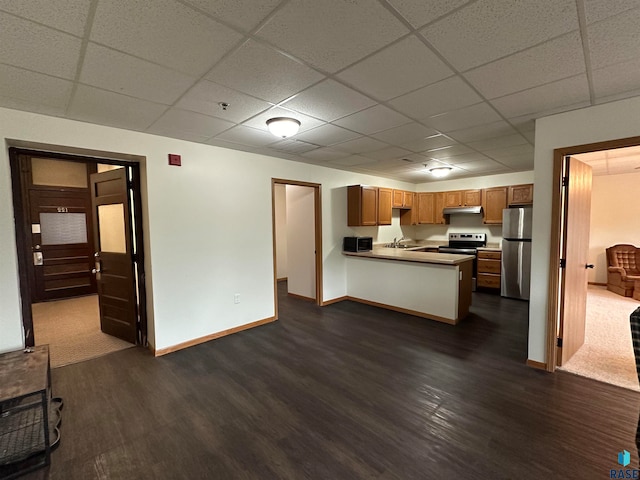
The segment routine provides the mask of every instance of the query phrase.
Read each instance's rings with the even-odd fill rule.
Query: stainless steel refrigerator
[[[501,296],[528,300],[530,291],[531,254],[532,208],[510,208],[503,210],[503,226],[501,286]]]

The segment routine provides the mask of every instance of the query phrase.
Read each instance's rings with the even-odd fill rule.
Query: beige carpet
[[[594,286],[590,285],[588,291],[585,343],[578,351],[561,369],[566,371],[630,389],[636,391],[640,391],[635,365],[635,360],[629,322],[629,316],[640,304],[640,302],[627,297],[623,297],[609,291],[603,286]]]
[[[89,296],[32,304],[35,345],[49,344],[51,365],[55,367],[83,361],[134,346],[129,343],[112,336],[100,332],[99,310],[97,294]]]

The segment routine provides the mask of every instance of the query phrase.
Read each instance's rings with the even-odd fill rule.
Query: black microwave
[[[344,237],[343,242],[343,251],[348,252],[356,252],[371,251],[373,247],[373,240],[370,236],[368,237]]]

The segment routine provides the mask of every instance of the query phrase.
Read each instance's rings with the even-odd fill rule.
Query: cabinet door
[[[408,208],[412,208],[414,203],[413,198],[414,198],[414,194],[415,193],[407,191],[403,192],[403,207]]]
[[[525,184],[521,185],[509,186],[508,195],[508,202],[509,206],[522,205],[529,205],[533,203],[533,184]]]
[[[377,220],[378,225],[390,225],[392,217],[392,199],[393,193],[391,189],[385,188],[378,188],[378,216]]]
[[[411,198],[410,202],[412,206],[411,208],[404,209],[400,211],[400,225],[417,225],[418,211],[417,201],[416,200],[417,194],[410,192],[405,192],[405,198],[409,197]]]
[[[445,203],[445,192],[435,192],[434,209],[434,223],[439,224],[446,224],[448,219],[443,215],[443,210]]]
[[[377,188],[370,186],[353,185],[348,187],[348,226],[373,226],[377,225]]]
[[[462,206],[462,191],[450,191],[448,192],[444,192],[444,207],[455,207]]]
[[[404,196],[405,192],[401,190],[395,190],[394,188],[393,193],[393,208],[399,208],[403,207],[404,201]]]
[[[472,190],[466,190],[462,192],[463,200],[463,206],[482,206],[482,190],[478,189]]]
[[[424,193],[418,193],[418,224],[433,224],[435,220],[434,215],[434,204],[435,194],[423,192]]]
[[[502,224],[502,210],[507,208],[507,187],[497,187],[493,188],[485,189],[483,201],[483,213],[484,217],[483,220],[485,224]]]

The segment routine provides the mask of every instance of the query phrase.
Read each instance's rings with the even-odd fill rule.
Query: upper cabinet
[[[411,201],[412,208],[407,208],[400,210],[400,225],[418,225],[418,211],[417,194],[410,192],[405,192],[405,194],[410,194],[411,198],[410,203]]]
[[[347,193],[348,195],[348,226],[374,226],[378,224],[378,188],[372,186],[354,185],[348,187]]]
[[[418,213],[417,224],[431,224],[435,223],[435,193],[431,192],[422,192],[417,194],[417,201]]]
[[[502,213],[503,209],[507,208],[507,195],[508,187],[495,187],[495,188],[484,189],[483,208],[483,212],[484,216],[483,220],[485,224],[502,224]]]
[[[508,206],[531,205],[533,202],[533,184],[524,184],[522,185],[508,186]]]
[[[447,207],[474,206],[481,206],[482,198],[482,190],[478,189],[474,189],[470,190],[465,190],[444,192],[444,206]]]
[[[393,202],[392,204],[393,208],[412,208],[413,204],[413,192],[393,189]]]
[[[435,202],[434,209],[434,224],[444,224],[448,223],[448,217],[443,216],[443,212],[445,201],[445,192],[435,192],[434,204]]]
[[[391,225],[392,215],[392,205],[393,193],[392,189],[379,187],[378,190],[378,206],[377,225]]]

